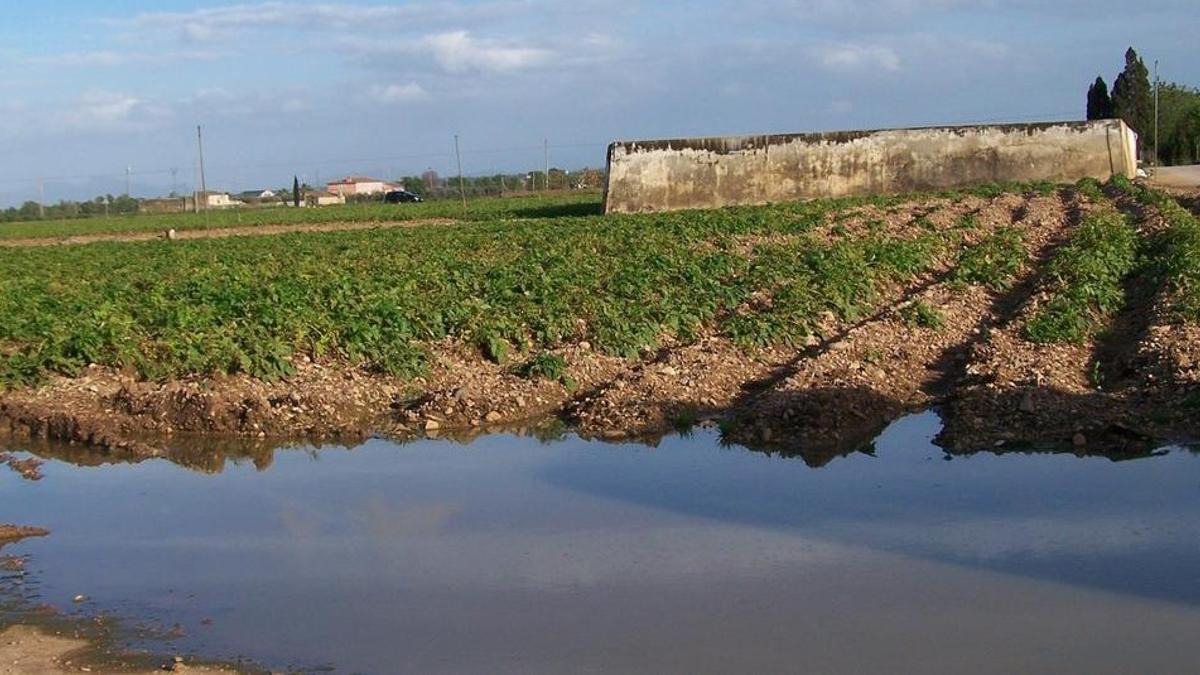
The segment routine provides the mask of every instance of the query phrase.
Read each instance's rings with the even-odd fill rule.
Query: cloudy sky
[[[522,171],[541,165],[543,139],[549,139],[552,164],[569,168],[603,165],[604,145],[612,139],[1080,118],[1087,84],[1099,73],[1111,82],[1127,45],[1136,45],[1148,61],[1160,59],[1162,77],[1200,86],[1195,0],[793,0],[704,1],[558,0],[249,2],[230,4],[189,0],[57,0],[52,3],[26,3],[0,23],[0,205],[35,196],[44,181],[47,200],[124,189],[127,167],[135,195],[191,187],[196,172],[195,125],[203,124],[210,187],[234,190],[290,184],[293,173],[313,182],[352,172],[392,176],[432,169],[454,171],[453,135],[461,135],[465,172]]]

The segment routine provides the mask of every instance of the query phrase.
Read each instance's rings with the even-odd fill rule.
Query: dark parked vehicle
[[[386,193],[384,197],[384,201],[391,204],[404,203],[413,203],[422,202],[423,200],[419,195],[403,190],[397,190]]]

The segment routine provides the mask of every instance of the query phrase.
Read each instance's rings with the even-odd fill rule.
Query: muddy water
[[[1181,447],[1126,462],[1052,454],[986,454],[948,459],[931,442],[939,421],[928,413],[899,420],[878,439],[872,454],[855,453],[815,470],[796,460],[722,447],[712,433],[666,440],[658,447],[491,436],[464,446],[441,440],[399,445],[376,440],[352,450],[280,451],[265,471],[248,461],[228,462],[219,474],[198,473],[163,461],[86,468],[51,460],[37,484],[0,473],[0,520],[48,526],[53,535],[4,550],[29,555],[30,595],[67,610],[75,593],[90,596],[85,609],[183,630],[166,648],[221,658],[244,656],[272,668],[332,668],[339,672],[798,672],[1183,672],[1200,663],[1200,456]]]

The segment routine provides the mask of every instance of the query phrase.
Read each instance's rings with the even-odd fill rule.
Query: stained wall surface
[[[998,181],[1036,181],[1072,182],[1088,176],[1104,181],[1114,174],[1135,175],[1138,138],[1120,119],[1099,121],[951,127],[616,142],[609,146],[605,209],[609,213],[643,212],[777,202],[811,198],[916,192],[969,186]]]

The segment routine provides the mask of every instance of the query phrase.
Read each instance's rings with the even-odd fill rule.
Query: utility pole
[[[173,166],[170,170],[172,177],[172,182],[171,195],[174,196],[177,192],[177,178],[178,168]]]
[[[460,195],[463,207],[466,208],[465,189],[459,142],[459,137],[456,133],[454,137],[455,144],[456,160],[457,160]]]
[[[548,139],[544,139],[544,189],[549,192],[549,164],[548,143]]]
[[[1153,166],[1157,168],[1159,161],[1159,89],[1158,60],[1156,59],[1154,63],[1154,76],[1155,80],[1154,99],[1154,158]]]
[[[125,196],[130,198],[131,194],[131,175],[132,167],[127,165],[125,172],[126,184]]]
[[[45,219],[45,184],[44,179],[39,179],[39,219]]]
[[[204,165],[203,145],[202,136],[202,128],[198,124],[197,129],[199,159],[200,179],[201,185],[200,198],[204,203],[204,210],[207,211],[207,196],[206,181]]]

